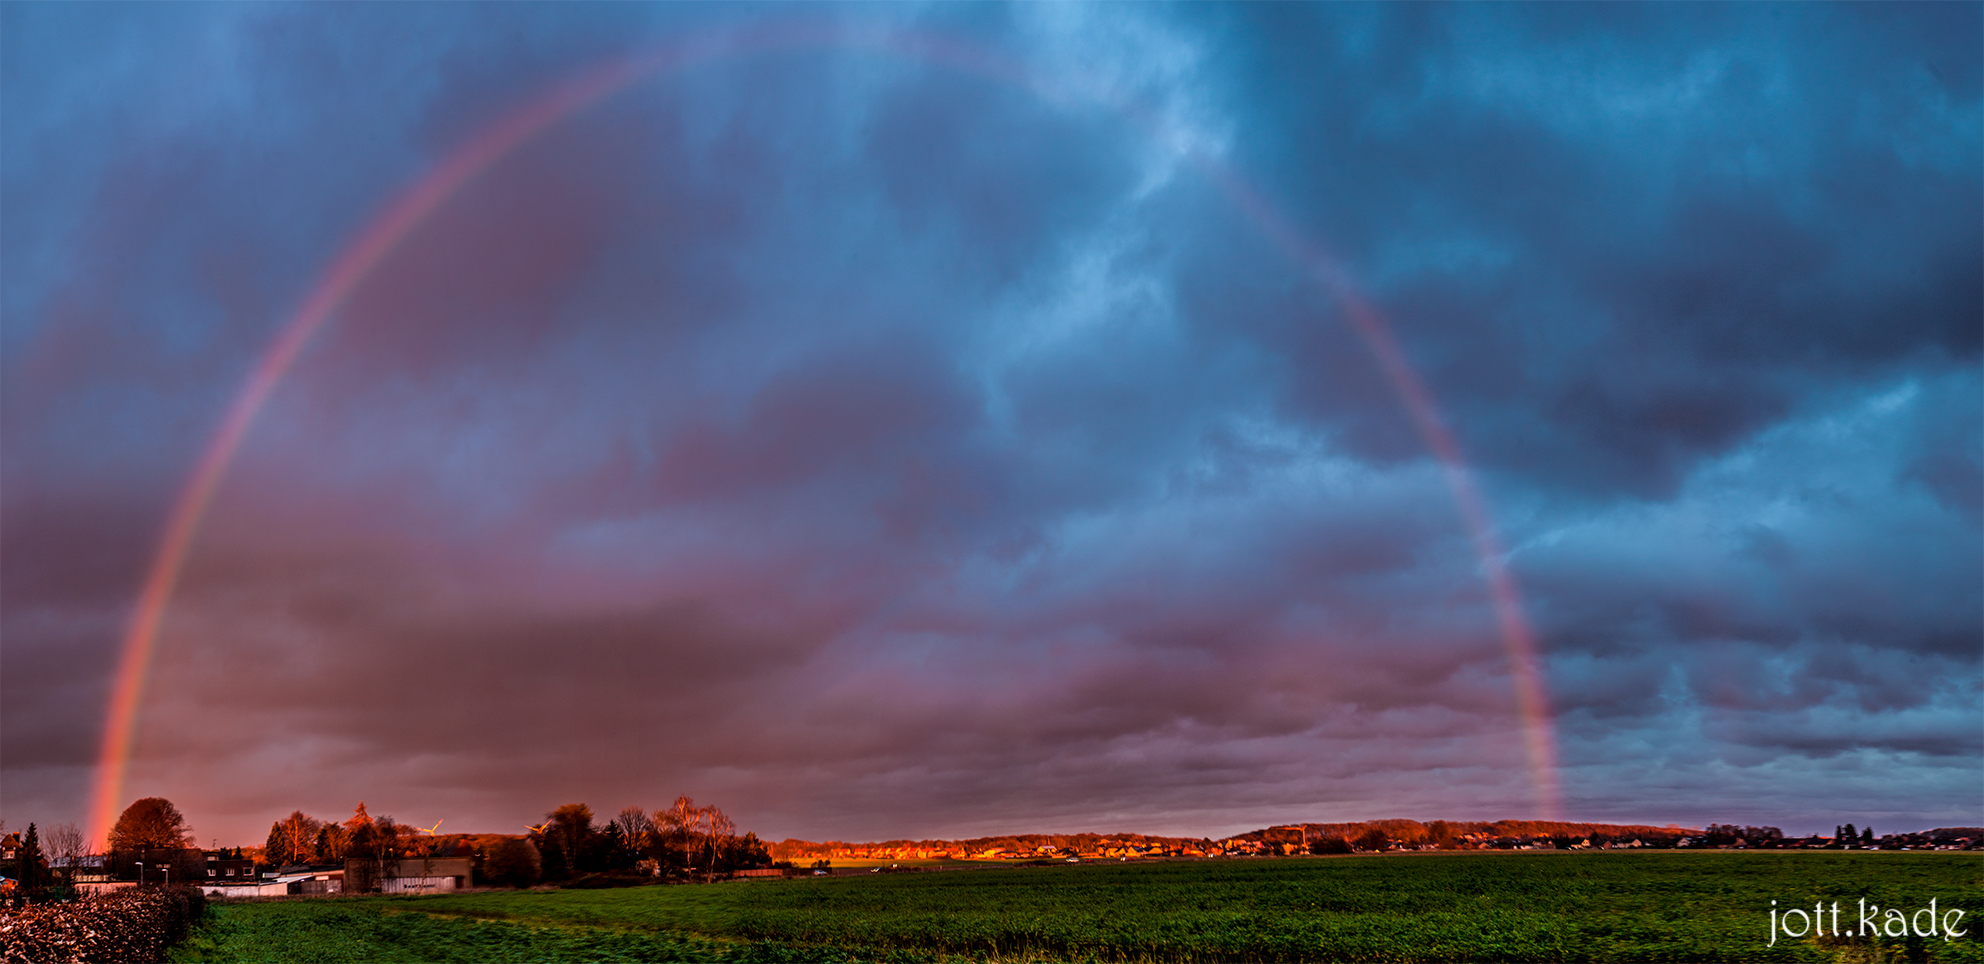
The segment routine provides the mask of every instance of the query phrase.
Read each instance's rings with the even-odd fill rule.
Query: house
[[[209,882],[236,881],[255,878],[255,864],[253,860],[228,858],[218,851],[207,851],[205,855],[205,873]]]
[[[86,883],[106,883],[112,881],[112,875],[109,856],[104,854],[87,854],[73,859],[66,867],[71,879],[79,888]]]

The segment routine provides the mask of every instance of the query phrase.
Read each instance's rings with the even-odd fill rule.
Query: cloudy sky
[[[521,106],[619,56],[700,50],[552,123],[452,193],[363,277],[280,380],[224,474],[163,618],[123,796],[174,799],[203,841],[252,843],[292,808],[339,819],[355,806],[449,829],[513,831],[562,802],[657,807],[686,792],[774,840],[1109,829],[1215,835],[1296,819],[1535,817],[1544,805],[1486,575],[1502,564],[1521,589],[1553,715],[1563,816],[1604,821],[1772,823],[1802,833],[1850,820],[1884,831],[1984,822],[1984,277],[1979,6],[985,6],[6,4],[0,24],[0,814],[13,826],[83,819],[125,632],[174,503],[250,372],[330,267],[398,195]],[[1442,465],[1342,300],[1269,224],[1291,227],[1376,309],[1479,483],[1504,555],[1483,561]]]

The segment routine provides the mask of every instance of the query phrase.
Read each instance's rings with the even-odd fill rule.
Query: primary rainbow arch
[[[104,842],[113,823],[134,738],[136,718],[161,621],[198,529],[227,468],[258,412],[312,337],[346,298],[396,246],[467,182],[557,122],[648,77],[678,71],[730,56],[802,48],[865,48],[916,59],[1040,92],[1056,89],[1020,65],[945,37],[925,33],[857,29],[831,24],[783,24],[658,48],[616,58],[569,79],[480,131],[391,201],[336,258],[257,362],[203,452],[176,502],[130,618],[111,695],[88,815],[88,840]],[[1383,316],[1359,293],[1330,252],[1301,232],[1228,164],[1185,142],[1176,148],[1296,264],[1331,295],[1369,348],[1410,416],[1424,444],[1439,462],[1483,569],[1511,673],[1537,805],[1547,820],[1559,811],[1555,738],[1534,637],[1484,499],[1430,390],[1407,361]],[[1102,103],[1155,132],[1157,119],[1131,103]]]

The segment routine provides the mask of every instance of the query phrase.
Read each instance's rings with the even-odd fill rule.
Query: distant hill
[[[1203,838],[1170,837],[1132,833],[1079,833],[1071,834],[1014,834],[956,840],[937,839],[888,841],[865,843],[834,841],[817,842],[789,839],[770,845],[772,856],[778,860],[809,861],[823,859],[857,859],[1010,858],[1061,851],[1107,856],[1147,853],[1188,852],[1202,854],[1216,847],[1213,841]]]
[[[1177,855],[1204,856],[1231,853],[1284,852],[1278,845],[1336,837],[1353,842],[1375,828],[1397,845],[1410,846],[1434,843],[1441,829],[1454,841],[1488,838],[1608,838],[1615,841],[1641,840],[1650,845],[1670,846],[1679,837],[1699,835],[1703,830],[1689,827],[1526,820],[1422,822],[1408,819],[1385,819],[1368,821],[1277,825],[1217,839],[1126,833],[1026,833],[962,839],[901,839],[873,842],[784,840],[768,846],[773,859],[806,863],[818,860],[902,860],[1003,858],[1019,859],[1076,854],[1098,857]],[[435,839],[437,854],[481,851],[517,834],[443,834]],[[1916,832],[1938,843],[1984,839],[1984,828],[1955,827]]]
[[[1698,828],[1687,828],[1676,825],[1659,826],[1528,820],[1472,821],[1436,821],[1428,823],[1407,819],[1383,819],[1345,823],[1315,823],[1282,825],[1235,835],[1234,840],[1269,841],[1305,831],[1309,839],[1333,836],[1353,840],[1375,828],[1397,843],[1414,844],[1434,839],[1436,825],[1444,824],[1447,832],[1456,838],[1479,835],[1495,837],[1590,837],[1596,835],[1622,839],[1640,837],[1671,838],[1700,832]]]
[[[1280,842],[1304,838],[1315,840],[1331,836],[1353,840],[1376,828],[1397,844],[1414,845],[1435,840],[1434,825],[1404,818],[1346,823],[1293,824],[1260,829],[1219,839],[1178,837],[1132,833],[1014,834],[964,839],[903,839],[875,842],[785,840],[769,846],[774,859],[797,861],[864,859],[1015,858],[1053,853],[1074,853],[1108,857],[1150,854],[1210,855],[1234,852],[1253,852]],[[1692,828],[1548,821],[1506,820],[1492,822],[1444,821],[1446,831],[1454,840],[1473,835],[1527,838],[1600,835],[1621,840],[1640,838],[1665,841],[1700,831]]]
[[[1984,840],[1984,828],[1974,827],[1952,827],[1948,828],[1938,828],[1921,832],[1920,835],[1927,837],[1940,844],[1953,843],[1960,839],[1971,841]]]

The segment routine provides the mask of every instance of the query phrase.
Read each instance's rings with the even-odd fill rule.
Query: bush
[[[501,886],[528,887],[537,882],[542,872],[541,858],[538,849],[528,840],[513,837],[505,839],[494,848],[485,862],[484,873],[489,882]]]
[[[188,928],[205,913],[204,895],[196,888],[168,888],[133,888],[67,902],[32,905],[16,910],[0,911],[0,960],[77,963],[88,961],[163,962],[166,949],[186,935]]]

